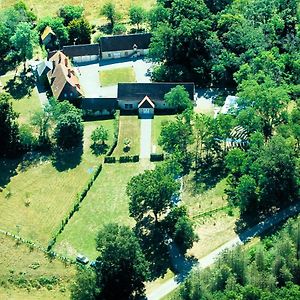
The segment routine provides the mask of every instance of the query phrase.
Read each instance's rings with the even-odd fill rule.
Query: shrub
[[[151,162],[162,161],[164,160],[164,154],[151,153],[150,156],[150,160]]]
[[[107,156],[104,158],[104,163],[116,163],[116,158],[115,157]]]
[[[139,160],[139,155],[136,155],[132,156],[120,156],[119,161],[121,163],[134,162],[138,162]]]

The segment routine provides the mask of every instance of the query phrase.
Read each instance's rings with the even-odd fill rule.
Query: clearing
[[[136,78],[135,73],[133,66],[129,66],[129,67],[116,68],[104,70],[99,71],[100,85],[103,87],[117,85],[118,83],[127,82],[136,82]]]

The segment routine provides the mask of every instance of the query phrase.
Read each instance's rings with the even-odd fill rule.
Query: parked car
[[[87,264],[89,261],[90,260],[86,257],[80,254],[78,254],[76,258],[76,262],[77,261],[83,264]]]

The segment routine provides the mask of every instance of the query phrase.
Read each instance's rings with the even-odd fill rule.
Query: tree
[[[18,115],[13,110],[11,100],[12,100],[9,94],[5,93],[0,93],[0,146],[1,144],[0,151],[0,156],[13,155],[17,152],[19,144],[19,130],[17,120]]]
[[[114,27],[116,22],[120,17],[121,16],[117,13],[116,8],[114,3],[109,1],[104,4],[101,10],[101,15],[105,16],[108,20],[110,23],[112,30]]]
[[[148,21],[152,30],[152,31],[157,27],[159,23],[167,22],[169,17],[169,10],[159,4],[153,7],[148,14]]]
[[[31,25],[25,22],[20,22],[17,26],[15,34],[12,36],[10,40],[13,46],[16,50],[21,59],[24,63],[24,71],[26,68],[26,61],[27,59],[31,59],[33,56],[33,52],[34,46],[37,41],[37,36],[35,31],[31,29]]]
[[[112,31],[113,35],[118,35],[126,33],[126,29],[127,30],[125,25],[123,24],[115,24]]]
[[[164,98],[168,106],[173,109],[177,111],[182,111],[186,109],[191,109],[192,107],[192,99],[190,99],[189,95],[185,88],[181,85],[177,85],[177,86],[173,88],[167,94],[166,93]]]
[[[88,21],[84,18],[79,18],[81,19],[75,19],[70,22],[68,26],[69,34],[69,38],[70,42],[76,43],[79,44],[89,44],[91,39],[91,27]]]
[[[110,300],[121,299],[137,299],[144,295],[144,282],[148,276],[148,265],[142,252],[139,242],[137,238],[129,227],[117,225],[118,224],[107,224],[99,232],[96,239],[97,250],[100,252],[97,262],[96,272],[97,276],[97,285],[100,289],[100,299]]]
[[[108,139],[108,130],[102,125],[101,125],[95,129],[92,133],[91,138],[94,144],[99,144],[100,142],[103,146]]]
[[[62,111],[67,108],[67,112],[61,114],[56,118],[57,124],[54,130],[54,136],[56,144],[59,148],[65,149],[69,149],[75,147],[82,146],[83,132],[83,126],[82,121],[81,112],[77,109],[71,104],[66,101],[60,103],[56,109]]]
[[[96,274],[91,269],[87,269],[85,268],[83,269],[79,269],[77,270],[76,281],[71,286],[71,299],[74,300],[96,300],[99,295],[100,291],[99,289],[96,285]]]
[[[50,143],[49,130],[51,126],[50,122],[51,120],[51,116],[50,112],[46,109],[42,110],[44,111],[39,111],[34,113],[31,120],[31,123],[37,127],[39,131],[39,141],[40,145],[46,145]]]
[[[158,167],[154,170],[147,170],[136,176],[132,177],[127,186],[126,192],[130,199],[129,208],[130,215],[137,221],[142,220],[145,215],[152,213],[156,224],[158,224],[160,215],[161,216],[168,211],[173,205],[171,198],[179,189],[179,185],[171,175],[165,172],[165,171],[162,167]]]
[[[225,9],[226,6],[233,2],[233,0],[204,0],[205,3],[212,13],[216,13]]]
[[[140,25],[145,21],[146,17],[146,11],[142,7],[134,5],[132,5],[129,10],[129,14],[130,22],[132,25],[136,25],[138,30],[140,29]]]
[[[61,17],[64,21],[64,25],[67,26],[68,26],[70,22],[76,19],[79,19],[83,17],[84,8],[83,6],[73,5],[66,5],[62,7],[61,7],[58,12],[58,16]]]

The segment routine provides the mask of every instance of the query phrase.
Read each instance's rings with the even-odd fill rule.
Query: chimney
[[[58,63],[61,63],[61,53],[59,51],[59,59]]]
[[[56,65],[56,63],[54,59],[52,62],[52,74],[54,72]]]
[[[68,77],[71,78],[71,73],[72,73],[70,68],[69,70],[68,68]]]
[[[69,59],[65,58],[65,66],[68,67],[68,60]]]

